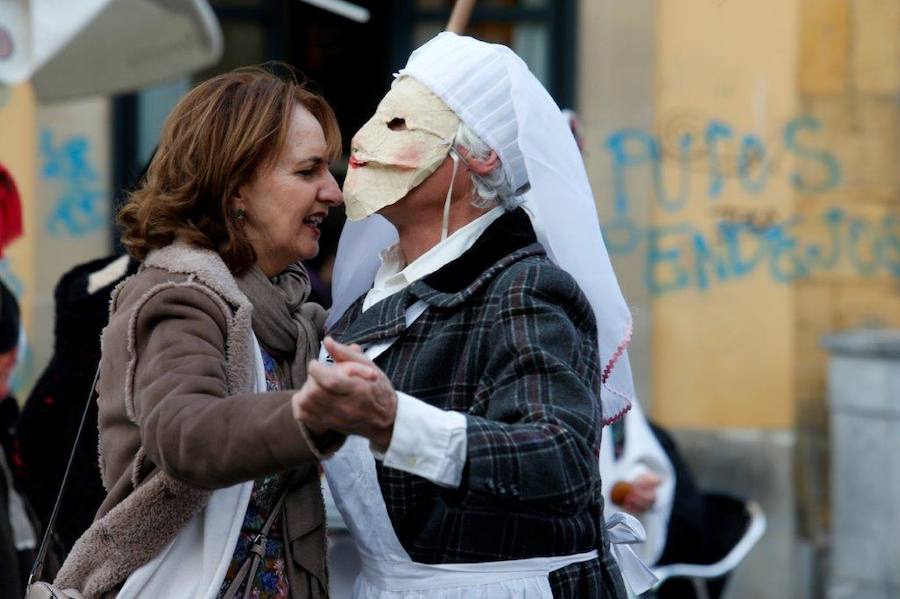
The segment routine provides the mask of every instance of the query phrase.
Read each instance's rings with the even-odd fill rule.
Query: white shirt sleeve
[[[397,391],[397,410],[391,442],[386,452],[382,454],[372,445],[372,451],[376,458],[382,460],[383,465],[420,476],[438,485],[450,488],[459,488],[467,455],[466,418],[462,413],[442,410],[413,397]]]

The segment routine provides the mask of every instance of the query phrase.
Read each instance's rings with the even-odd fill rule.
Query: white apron
[[[378,482],[374,456],[370,450],[368,440],[357,436],[349,436],[343,447],[322,465],[336,505],[357,546],[363,569],[354,584],[353,599],[553,599],[548,577],[551,572],[569,565],[598,558],[598,550],[573,555],[465,564],[425,564],[414,562],[402,546],[394,531]],[[631,522],[618,517],[610,528],[612,542],[630,543],[643,541],[639,523],[635,522],[640,533],[632,529],[626,530]],[[406,315],[407,328],[425,311],[426,303],[419,301],[408,309]],[[365,349],[366,355],[373,360],[392,345],[393,338]],[[319,360],[331,361],[323,349]],[[620,563],[624,560],[616,553]]]
[[[571,556],[540,558],[468,564],[424,564],[413,562],[397,538],[385,506],[368,440],[357,436],[350,436],[341,449],[324,463],[324,469],[332,495],[346,525],[355,540],[362,563],[362,572],[354,584],[353,599],[481,599],[529,598],[553,599],[547,574],[566,565],[597,558],[597,550]]]

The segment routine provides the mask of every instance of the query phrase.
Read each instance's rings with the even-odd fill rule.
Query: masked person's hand
[[[317,362],[311,362],[308,369],[308,377],[302,388],[291,397],[294,417],[305,425],[313,434],[322,435],[332,430],[348,434],[355,434],[367,438],[380,448],[386,449],[390,443],[397,407],[397,398],[393,386],[382,371],[364,355],[358,346],[344,345],[326,337],[325,346],[335,363],[330,366]]]

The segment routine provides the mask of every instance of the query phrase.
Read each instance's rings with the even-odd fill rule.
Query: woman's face
[[[268,277],[275,276],[293,263],[314,257],[318,252],[319,226],[331,207],[339,205],[342,200],[341,192],[329,169],[327,146],[323,130],[314,116],[299,104],[294,108],[284,146],[280,154],[269,164],[261,167],[252,181],[242,187],[234,201],[234,208],[244,210],[246,214],[243,224],[247,236],[257,255],[257,263]]]

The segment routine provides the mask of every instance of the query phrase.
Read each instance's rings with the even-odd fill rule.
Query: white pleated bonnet
[[[529,180],[525,160],[518,141],[518,121],[511,91],[510,61],[523,62],[509,48],[445,32],[440,34],[413,52],[406,66],[396,76],[410,76],[422,83],[441,99],[489,146],[497,152],[504,170],[517,194],[527,191]]]

